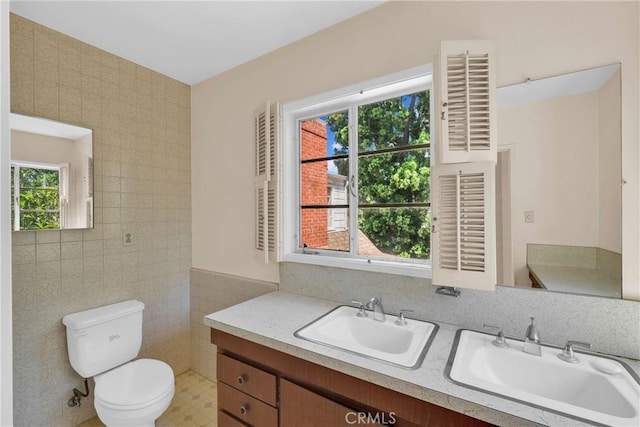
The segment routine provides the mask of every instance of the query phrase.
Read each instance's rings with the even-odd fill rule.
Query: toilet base
[[[156,426],[155,422],[150,423],[152,424],[147,424],[139,425],[137,424],[134,426],[133,425],[129,427],[154,427]],[[104,427],[123,427],[120,425],[107,425]]]

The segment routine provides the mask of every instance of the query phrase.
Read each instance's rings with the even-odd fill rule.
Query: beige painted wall
[[[81,408],[69,408],[66,403],[75,387],[82,387],[82,378],[69,366],[65,332],[61,320],[64,315],[127,299],[138,299],[145,304],[141,356],[160,359],[170,363],[176,375],[190,368],[189,276],[191,243],[190,158],[190,91],[188,86],[22,18],[11,15],[11,107],[13,112],[58,120],[93,129],[95,182],[95,225],[94,229],[12,233],[14,384],[14,425],[19,426],[73,426],[95,415],[92,396],[83,400]],[[135,245],[124,247],[121,238],[124,231],[133,232]]]
[[[516,285],[530,286],[526,264],[526,248],[529,243],[598,247],[599,201],[599,170],[598,113],[597,92],[592,92],[580,95],[560,97],[498,109],[498,143],[510,146],[512,159],[511,207],[513,262]],[[534,223],[525,223],[524,211],[534,211]]]
[[[278,283],[278,265],[263,265],[251,255],[253,246],[252,111],[266,99],[279,102],[287,102],[416,66],[432,62],[440,39],[488,39],[496,41],[498,86],[618,62],[622,62],[622,112],[623,175],[628,182],[624,189],[624,211],[625,231],[623,240],[625,297],[640,299],[640,276],[637,262],[640,257],[640,188],[638,184],[640,157],[638,146],[639,40],[638,28],[639,6],[636,2],[391,2],[194,86],[192,92],[193,267]]]
[[[599,247],[618,253],[622,253],[622,198],[621,181],[622,177],[620,173],[622,158],[620,142],[620,88],[619,71],[617,71],[603,86],[598,92],[598,97],[599,177]]]

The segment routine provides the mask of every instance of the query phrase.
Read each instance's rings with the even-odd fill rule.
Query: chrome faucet
[[[534,324],[534,317],[530,317],[531,323],[528,327],[525,334],[524,342],[523,351],[530,354],[541,356],[541,351],[540,338],[537,330]]]
[[[377,321],[384,322],[386,318],[382,304],[382,298],[379,296],[370,299],[370,301],[366,304],[366,308],[373,311],[373,319]]]

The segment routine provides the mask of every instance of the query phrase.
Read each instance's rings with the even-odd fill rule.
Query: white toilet
[[[95,377],[94,403],[99,419],[109,427],[150,427],[155,425],[155,421],[169,407],[175,391],[173,371],[170,366],[160,360],[146,359],[132,360],[138,355],[142,340],[142,312],[145,305],[139,301],[131,300],[67,315],[62,320],[67,329],[67,343],[70,362],[75,371],[84,378]]]

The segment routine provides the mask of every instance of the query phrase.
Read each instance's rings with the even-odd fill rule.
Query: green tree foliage
[[[23,167],[19,167],[19,173],[20,195],[19,201],[20,215],[20,229],[32,230],[35,229],[55,229],[60,228],[59,221],[60,212],[59,209],[59,173],[57,170]],[[13,175],[14,168],[12,166],[12,196],[14,188]],[[12,197],[12,218],[14,210],[14,198]]]
[[[430,159],[428,147],[392,153],[373,153],[378,150],[430,143],[429,92],[421,92],[361,106],[358,110],[358,132],[359,216],[359,228],[384,253],[400,257],[425,259],[430,257],[430,219],[427,207],[407,207],[395,208],[365,207],[369,205],[407,203],[425,203],[429,201]],[[331,131],[335,133],[336,153],[346,153],[348,149],[348,124],[346,114],[328,115],[327,123]],[[341,175],[349,176],[347,160],[337,160],[336,165]]]

